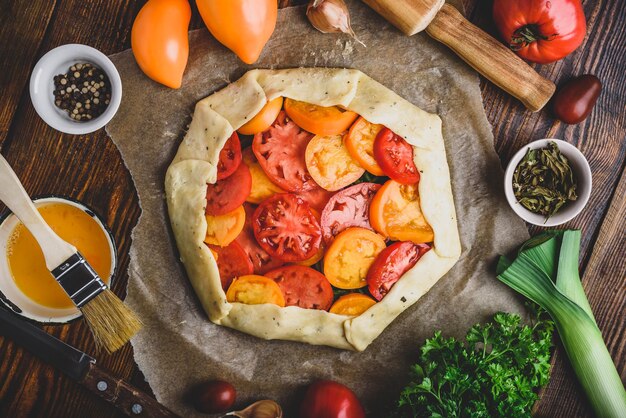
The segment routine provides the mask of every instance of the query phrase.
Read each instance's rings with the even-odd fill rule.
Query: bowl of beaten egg
[[[0,221],[0,300],[12,310],[22,316],[35,321],[49,323],[65,323],[81,316],[80,312],[74,305],[46,268],[42,252],[35,240],[20,221],[9,211]],[[94,212],[79,202],[58,197],[46,197],[34,200],[35,205],[51,228],[62,238],[74,245],[105,282],[110,285],[115,272],[117,256],[112,235],[102,221],[96,216]]]

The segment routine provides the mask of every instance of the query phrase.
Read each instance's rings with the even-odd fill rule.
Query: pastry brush
[[[141,323],[137,316],[111,291],[75,247],[58,236],[48,225],[37,210],[14,172],[6,160],[0,154],[0,199],[24,225],[32,234],[41,248],[48,269],[73,302],[81,311],[94,337],[97,347],[112,353],[124,345],[141,328]]]

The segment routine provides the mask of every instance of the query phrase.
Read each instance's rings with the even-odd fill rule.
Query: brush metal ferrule
[[[77,252],[56,268],[51,272],[55,279],[62,287],[77,307],[81,308],[107,288],[106,284],[102,280],[81,254]]]

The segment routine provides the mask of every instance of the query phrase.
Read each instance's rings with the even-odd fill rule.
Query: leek
[[[626,417],[626,391],[605,344],[592,312],[581,283],[578,268],[580,244],[580,231],[549,231],[525,242],[514,261],[501,256],[498,266],[498,279],[541,306],[551,315],[574,370],[597,416],[621,418]]]

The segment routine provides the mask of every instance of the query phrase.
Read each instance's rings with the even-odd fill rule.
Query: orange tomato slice
[[[283,97],[278,97],[266,103],[266,105],[253,118],[238,129],[238,132],[245,135],[253,135],[264,131],[268,129],[276,119],[282,108],[283,102]]]
[[[317,135],[337,135],[347,130],[359,115],[354,112],[345,110],[337,106],[323,107],[308,103],[286,98],[284,102],[284,107],[287,114],[295,123],[303,129]]]
[[[342,134],[326,136],[316,136],[311,139],[307,146],[305,153],[305,160],[307,169],[314,181],[324,189],[330,191],[335,191],[349,185],[360,178],[365,171],[350,155],[344,145]]]
[[[245,211],[242,205],[236,209],[223,215],[206,215],[207,226],[207,230],[204,242],[208,244],[216,245],[224,247],[230,244],[240,233],[243,229],[245,222]]]
[[[352,157],[366,170],[370,173],[376,176],[381,176],[385,174],[376,161],[374,155],[374,142],[378,134],[384,126],[379,124],[372,124],[362,117],[359,117],[351,127],[344,139],[346,148]]]
[[[342,296],[335,301],[331,307],[329,312],[335,314],[353,316],[359,316],[376,303],[374,299],[366,295],[358,293],[351,293]]]
[[[324,257],[324,273],[332,285],[338,288],[345,289],[354,289],[363,287],[367,285],[366,279],[369,268],[374,261],[376,257],[385,247],[385,241],[382,236],[368,229],[357,227],[353,227],[345,230],[338,235],[328,249]]]
[[[389,180],[378,191],[370,203],[370,223],[375,230],[384,236],[393,240],[402,241],[411,241],[415,243],[426,243],[434,241],[434,232],[426,220],[421,210],[417,184],[413,185],[403,185],[393,180]]]
[[[258,204],[262,201],[271,196],[278,193],[284,193],[285,191],[270,180],[261,167],[253,152],[251,147],[247,147],[242,152],[243,161],[248,167],[252,178],[251,191],[246,200],[246,201],[254,204]]]
[[[247,304],[274,304],[284,308],[285,304],[285,299],[277,283],[273,280],[263,276],[255,275],[248,275],[235,278],[227,290],[226,297],[228,302],[237,302]]]

